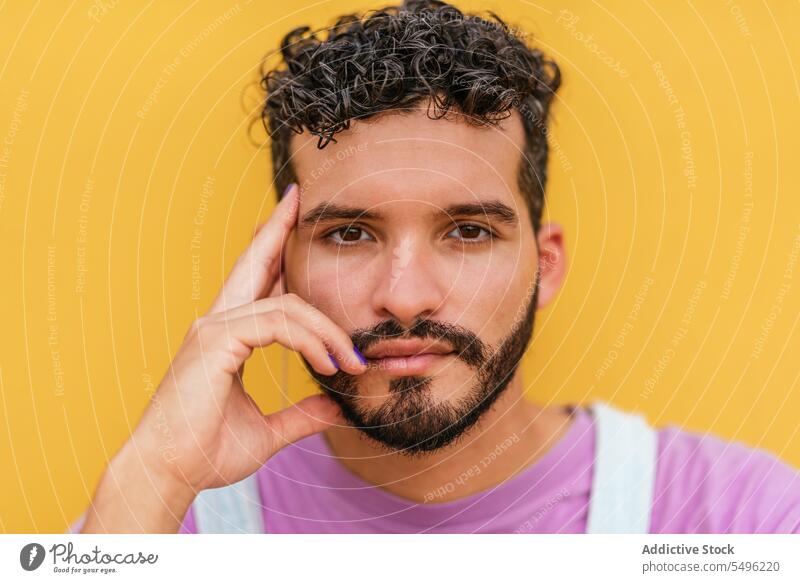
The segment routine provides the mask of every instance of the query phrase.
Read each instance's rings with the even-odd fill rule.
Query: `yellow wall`
[[[252,145],[247,134],[248,113],[258,108],[257,64],[291,25],[324,25],[339,11],[377,6],[368,2],[324,1],[205,3],[78,1],[64,14],[48,3],[6,2],[0,10],[0,221],[2,272],[0,371],[0,531],[61,532],[85,507],[107,460],[128,436],[192,319],[207,307],[229,266],[274,205],[267,152]],[[800,5],[789,1],[570,2],[570,14],[561,12],[564,2],[508,0],[458,3],[461,8],[490,7],[530,33],[563,66],[564,84],[555,112],[548,217],[565,226],[571,273],[557,301],[540,313],[533,347],[523,367],[531,396],[545,403],[607,398],[626,408],[643,410],[654,425],[674,423],[767,449],[800,466],[799,391],[800,233],[800,78]],[[282,350],[274,346],[254,355],[245,379],[264,408],[279,407]],[[295,354],[289,354],[287,375],[292,399],[313,390]]]

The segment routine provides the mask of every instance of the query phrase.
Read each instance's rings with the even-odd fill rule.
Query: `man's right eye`
[[[362,240],[362,235],[370,236],[364,229],[353,225],[350,225],[333,230],[320,239],[326,244],[330,244],[338,247],[355,245]]]

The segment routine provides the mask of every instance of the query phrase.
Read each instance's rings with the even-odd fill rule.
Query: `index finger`
[[[240,255],[208,313],[217,313],[255,301],[272,288],[279,274],[282,249],[285,241],[296,224],[299,204],[299,186],[293,182],[288,187],[269,219],[257,232],[248,248]]]

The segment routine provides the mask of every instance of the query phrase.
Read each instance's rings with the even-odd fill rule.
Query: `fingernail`
[[[285,189],[281,197],[281,199],[285,198],[286,196],[294,185],[296,183],[290,183]]]
[[[340,365],[339,364],[334,357],[330,354],[328,354],[329,357],[331,361],[337,369],[340,369]]]
[[[354,347],[354,351],[357,356],[363,365],[368,365],[368,361],[359,350],[355,345]]]

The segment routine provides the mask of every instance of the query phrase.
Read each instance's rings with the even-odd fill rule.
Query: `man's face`
[[[511,380],[532,333],[538,288],[538,253],[528,209],[517,187],[517,172],[524,140],[522,123],[517,113],[492,128],[470,126],[455,119],[430,120],[423,107],[408,115],[389,114],[364,122],[356,121],[323,149],[316,148],[318,138],[307,132],[292,138],[292,159],[301,187],[298,225],[284,248],[286,287],[326,314],[347,332],[370,361],[367,372],[356,376],[341,372],[331,376],[320,375],[302,358],[321,388],[338,402],[348,420],[378,442],[411,455],[434,450],[454,441],[477,421]],[[398,360],[377,357],[391,347],[399,348],[404,341],[406,353],[432,350],[449,354],[428,355],[398,368]],[[352,214],[333,212],[353,208]]]

